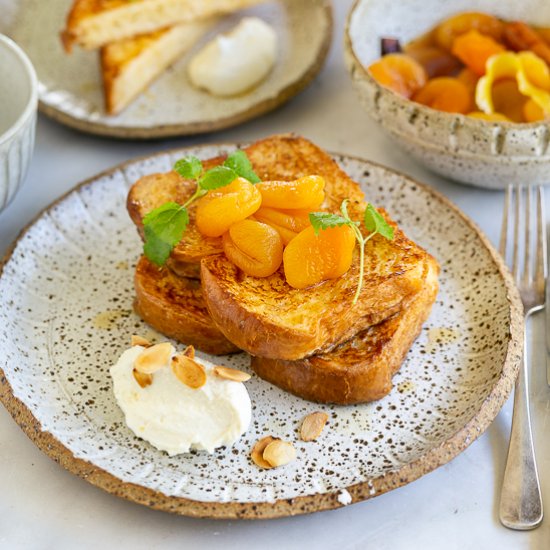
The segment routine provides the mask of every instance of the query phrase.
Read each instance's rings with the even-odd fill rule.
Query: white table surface
[[[0,407],[0,548],[49,549],[128,548],[134,550],[153,548],[293,549],[297,548],[338,549],[359,548],[394,549],[550,549],[550,516],[533,532],[515,532],[502,527],[498,520],[498,503],[511,421],[510,399],[488,431],[453,461],[409,485],[366,502],[333,511],[306,516],[266,521],[219,521],[191,519],[154,511],[109,495],[62,469],[33,445],[4,409]],[[39,117],[35,154],[26,182],[13,202],[0,216],[0,255],[23,228],[41,209],[82,180],[123,161],[169,148],[208,142],[257,139],[273,133],[295,131],[330,150],[357,155],[392,167],[436,187],[472,217],[495,244],[498,235],[503,194],[459,185],[432,174],[402,153],[381,133],[362,110],[353,91],[342,58],[342,29],[351,0],[335,1],[335,36],[327,65],[310,88],[278,111],[233,129],[204,136],[153,142],[126,142],[103,139],[74,132],[44,118]],[[540,315],[533,320],[534,346],[531,394],[533,398],[532,413],[543,496],[550,512],[550,392],[544,379],[543,320]]]

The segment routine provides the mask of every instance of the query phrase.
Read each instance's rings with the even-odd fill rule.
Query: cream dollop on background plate
[[[271,26],[259,18],[249,17],[241,20],[239,24],[227,33],[218,35],[198,52],[190,62],[188,69],[189,77],[194,86],[204,89],[214,95],[223,96],[231,96],[239,94],[251,89],[262,81],[272,69],[277,55],[277,35]]]
[[[169,364],[154,373],[152,384],[144,388],[138,384],[133,375],[134,361],[145,348],[140,346],[135,346],[124,352],[118,361],[110,370],[113,381],[115,398],[125,415],[126,424],[139,437],[146,440],[159,450],[165,451],[171,456],[187,452],[191,449],[205,450],[211,453],[215,448],[226,445],[232,445],[248,428],[251,418],[251,402],[247,391],[243,383],[220,378],[213,373],[214,365],[197,357],[194,360],[204,366],[207,374],[207,383],[198,389],[190,388],[176,378]]]

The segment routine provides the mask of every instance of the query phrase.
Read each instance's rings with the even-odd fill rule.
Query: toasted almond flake
[[[267,469],[271,469],[272,465],[263,458],[263,454],[266,447],[271,443],[277,439],[271,436],[266,436],[258,441],[254,446],[251,452],[251,458],[254,463],[261,468]]]
[[[204,367],[189,357],[183,354],[178,354],[172,358],[172,369],[176,377],[184,384],[193,389],[197,389],[201,387],[206,383],[207,377]]]
[[[138,335],[132,335],[131,338],[131,346],[138,346],[149,347],[152,345],[150,341],[143,337]]]
[[[174,351],[173,347],[170,343],[166,342],[164,343],[156,344],[144,350],[136,359],[134,363],[135,369],[142,373],[151,374],[158,370],[164,366],[168,365],[169,360]]]
[[[296,457],[296,452],[292,444],[283,440],[277,439],[266,446],[263,452],[263,459],[269,463],[272,467],[277,467],[285,465],[293,461]]]
[[[137,371],[134,367],[133,371],[133,375],[135,379],[140,386],[140,387],[144,388],[148,386],[152,383],[153,379],[153,378],[152,374],[147,374]]]
[[[251,377],[248,373],[235,369],[227,367],[221,366],[216,366],[214,369],[214,373],[221,378],[238,382],[244,382],[248,381]]]
[[[328,419],[328,415],[324,412],[316,411],[305,417],[302,424],[300,432],[301,439],[307,442],[316,440],[321,434]]]
[[[191,345],[190,345],[184,350],[183,355],[188,357],[192,359],[194,359],[195,355],[195,350],[193,346]]]

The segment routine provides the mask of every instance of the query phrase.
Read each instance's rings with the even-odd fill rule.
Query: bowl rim
[[[428,115],[436,113],[449,121],[458,117],[462,119],[465,125],[478,128],[499,127],[509,130],[527,130],[541,127],[550,128],[550,120],[546,120],[530,122],[498,121],[489,121],[468,116],[461,113],[452,113],[438,110],[404,97],[390,89],[378,83],[370,74],[368,69],[361,60],[356,52],[351,34],[352,19],[356,11],[360,4],[371,3],[376,0],[354,0],[346,18],[344,37],[344,45],[348,50],[359,67],[361,72],[369,83],[375,86],[379,93],[388,94],[405,107],[413,106]]]
[[[33,113],[37,113],[38,97],[38,81],[35,69],[27,55],[19,45],[9,37],[0,33],[0,47],[4,46],[9,50],[13,52],[19,60],[30,82],[30,91],[29,98],[23,110],[16,120],[4,133],[0,134],[0,146],[12,139],[24,125],[28,119],[32,117]]]

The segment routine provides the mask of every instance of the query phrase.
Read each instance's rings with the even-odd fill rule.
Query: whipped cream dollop
[[[139,437],[147,441],[160,450],[165,451],[171,456],[187,452],[191,449],[205,450],[211,453],[218,447],[235,443],[241,435],[246,432],[251,420],[251,402],[247,391],[243,383],[225,379],[213,374],[214,365],[205,360],[195,357],[195,361],[203,366],[207,375],[206,383],[198,389],[193,389],[181,382],[173,373],[169,360],[165,366],[154,372],[152,383],[144,388],[139,385],[133,374],[135,360],[147,348],[140,346],[135,346],[124,352],[118,361],[110,370],[113,381],[115,398],[124,413],[127,426]]]
[[[188,67],[189,78],[196,87],[204,89],[215,95],[222,96],[229,96],[236,95],[251,89],[267,76],[274,64],[277,54],[277,35],[271,26],[257,17],[248,17],[241,20],[239,24],[226,34],[220,34],[202,48],[191,61]]]

